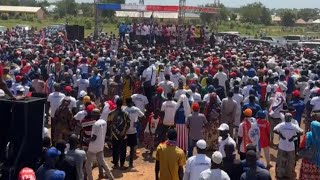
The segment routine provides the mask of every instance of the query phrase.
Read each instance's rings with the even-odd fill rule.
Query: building
[[[271,16],[272,22],[272,23],[276,24],[280,24],[281,22],[281,17],[274,15]]]
[[[303,19],[299,19],[295,21],[295,24],[298,25],[306,25],[307,24]]]
[[[44,10],[40,7],[36,7],[20,6],[0,6],[0,13],[18,13],[33,14],[39,19],[43,19],[45,18],[45,14]]]
[[[177,20],[178,18],[178,12],[144,12],[143,15],[144,18],[150,18],[151,16],[151,15],[156,19],[168,19]],[[125,18],[129,17],[130,18],[139,18],[141,17],[140,12],[134,11],[116,11],[115,17],[121,17]],[[198,14],[192,13],[185,13],[185,18],[186,20],[195,19],[200,19],[200,17]]]

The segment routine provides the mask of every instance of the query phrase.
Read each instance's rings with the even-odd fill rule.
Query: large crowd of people
[[[92,167],[99,167],[99,177],[114,179],[111,169],[125,170],[129,168],[135,168],[135,158],[138,145],[145,148],[151,157],[155,157],[155,179],[164,180],[254,180],[268,180],[272,179],[268,169],[272,166],[270,156],[270,147],[277,151],[275,166],[277,179],[283,179],[320,180],[320,153],[318,149],[320,142],[320,57],[317,50],[295,46],[242,45],[240,39],[223,38],[222,42],[216,40],[214,34],[199,26],[190,26],[183,47],[170,43],[175,35],[174,26],[151,26],[157,36],[150,36],[150,26],[146,24],[132,26],[121,24],[119,28],[119,36],[103,34],[96,39],[89,37],[82,41],[70,41],[61,34],[53,34],[45,36],[43,32],[20,32],[10,28],[0,39],[0,79],[0,96],[15,99],[34,97],[47,97],[43,145],[43,153],[39,158],[38,169],[24,168],[19,173],[19,180],[29,179],[46,180],[93,180]],[[105,149],[112,152],[112,161],[113,167],[109,167],[104,158]],[[298,178],[295,171],[298,157],[303,159]]]

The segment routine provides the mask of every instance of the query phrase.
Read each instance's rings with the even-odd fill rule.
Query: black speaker
[[[76,39],[80,41],[83,41],[84,39],[84,26],[74,25],[68,25],[66,26],[67,38],[70,40],[76,40]]]
[[[3,163],[2,172],[6,171],[7,172],[2,174],[8,174],[8,177],[2,176],[6,179],[15,179],[21,168],[26,167],[37,168],[37,163],[38,159],[41,155],[42,150],[44,106],[46,99],[44,98],[38,98],[32,97],[31,99],[23,100],[14,100],[0,99],[0,164]]]

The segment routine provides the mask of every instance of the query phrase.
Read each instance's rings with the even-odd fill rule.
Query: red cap
[[[65,92],[71,92],[72,91],[72,87],[70,86],[66,86],[65,88]]]
[[[320,88],[317,89],[317,94],[320,94]]]
[[[192,107],[194,111],[198,111],[200,108],[199,104],[197,103],[193,103],[193,106]]]
[[[95,108],[93,105],[89,105],[86,107],[86,111],[89,113],[92,112]]]
[[[22,76],[18,75],[15,77],[15,80],[20,82],[22,80]]]
[[[296,90],[292,92],[292,95],[295,97],[300,97],[300,91]]]
[[[230,75],[230,77],[236,77],[237,75],[237,73],[235,72],[231,72]]]
[[[158,86],[156,91],[158,92],[156,93],[162,93],[163,92],[163,88],[159,86],[159,88]]]
[[[20,171],[18,176],[18,180],[36,180],[35,172],[30,168],[26,167],[27,168],[24,168]]]

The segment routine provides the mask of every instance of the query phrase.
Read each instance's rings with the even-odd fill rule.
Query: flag
[[[286,100],[284,93],[281,91],[280,87],[278,87],[275,94],[274,95],[271,105],[269,109],[269,115],[272,116],[276,111],[280,111],[283,106],[283,105]]]

